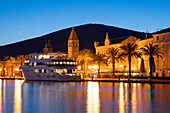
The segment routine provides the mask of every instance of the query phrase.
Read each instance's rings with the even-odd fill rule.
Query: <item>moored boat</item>
[[[28,60],[23,61],[24,65],[20,66],[24,75],[25,80],[39,80],[56,81],[70,81],[81,80],[81,77],[76,74],[77,65],[76,61],[67,58],[68,55],[63,53],[59,53],[61,52],[57,53],[36,53],[30,54],[31,58]]]

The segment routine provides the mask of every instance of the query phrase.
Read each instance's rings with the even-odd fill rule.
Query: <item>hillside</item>
[[[6,56],[16,56],[22,54],[29,54],[35,52],[42,52],[43,49],[47,40],[50,40],[54,49],[53,49],[55,52],[60,51],[66,52],[67,50],[67,41],[71,31],[71,28],[61,30],[39,37],[15,43],[3,46],[0,46],[0,52],[1,50],[0,59],[2,59]],[[145,34],[141,32],[134,31],[116,27],[103,25],[99,24],[88,24],[84,25],[76,26],[75,29],[80,41],[80,50],[81,50],[86,48],[94,50],[94,46],[93,45],[94,41],[104,41],[106,32],[108,32],[110,37],[110,39],[126,36],[135,36],[139,38],[144,38],[145,36]]]
[[[163,33],[170,32],[170,26],[169,28],[163,29],[159,31],[152,33],[155,34],[159,34]]]

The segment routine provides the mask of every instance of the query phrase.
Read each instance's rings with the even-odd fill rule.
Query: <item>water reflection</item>
[[[14,113],[21,113],[22,111],[22,95],[21,88],[22,90],[21,86],[23,82],[22,80],[15,80],[14,85]]]
[[[37,82],[25,82],[23,85],[23,89],[27,89],[25,90],[23,90],[23,102],[25,106],[24,107],[24,113],[36,112],[39,113],[43,112],[48,113],[56,113],[54,112],[61,113],[78,113],[82,112],[82,113],[86,111],[86,105],[85,107],[86,101],[86,87],[86,83],[80,82]]]
[[[88,82],[87,87],[87,113],[100,113],[100,103],[99,88],[99,83],[97,82]]]
[[[124,88],[123,83],[120,83],[119,94],[119,112],[121,113],[125,113],[125,107],[124,109],[125,103],[124,98],[125,100],[124,93]]]
[[[22,81],[18,80],[13,81],[7,80],[0,80],[0,112],[7,113],[30,113],[34,112],[39,113],[71,113],[146,113],[168,113],[170,110],[170,84],[148,84],[130,83],[126,83],[92,82],[24,82],[22,85]]]
[[[0,80],[0,112],[2,112],[2,90],[3,92],[2,87],[2,80]]]

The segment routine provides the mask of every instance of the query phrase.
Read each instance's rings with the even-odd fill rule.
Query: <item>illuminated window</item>
[[[67,64],[65,60],[63,63],[63,64]]]
[[[37,59],[37,56],[33,57],[36,59]]]
[[[34,62],[33,65],[36,66],[36,62]]]
[[[67,64],[70,64],[68,61]]]
[[[40,71],[37,69],[32,70],[37,73]]]

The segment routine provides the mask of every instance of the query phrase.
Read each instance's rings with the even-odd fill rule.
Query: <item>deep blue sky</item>
[[[152,32],[169,27],[170,27],[170,0],[0,0],[0,46],[39,36],[55,31],[70,27],[89,23],[93,23],[104,24],[133,30],[145,32],[148,28],[148,32]]]

